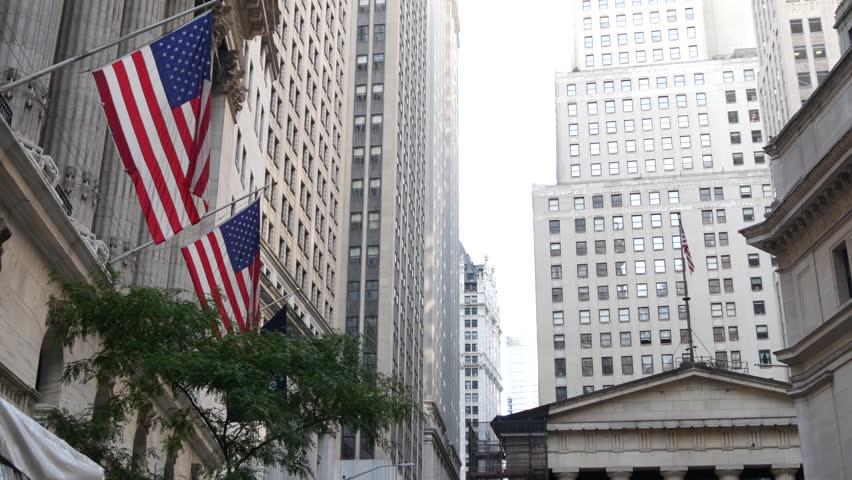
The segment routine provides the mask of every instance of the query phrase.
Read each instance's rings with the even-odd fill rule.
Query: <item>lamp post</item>
[[[350,477],[343,475],[343,480],[351,480],[355,478],[360,477],[367,474],[379,469],[391,467],[401,467],[405,468],[409,467],[413,467],[417,464],[413,463],[401,463],[399,464],[395,464],[381,465],[365,471]]]

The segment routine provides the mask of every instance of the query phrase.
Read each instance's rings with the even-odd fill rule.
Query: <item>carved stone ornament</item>
[[[245,72],[241,64],[239,51],[227,49],[225,39],[236,26],[233,7],[220,3],[214,10],[213,18],[214,62],[213,83],[215,88],[221,88],[227,96],[233,113],[240,111],[247,96],[247,89],[242,85]]]

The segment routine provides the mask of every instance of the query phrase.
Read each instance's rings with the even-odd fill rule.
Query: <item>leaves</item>
[[[51,322],[63,344],[70,347],[78,340],[95,336],[103,347],[92,357],[67,364],[65,374],[66,381],[116,381],[108,406],[86,424],[82,417],[54,418],[51,426],[73,446],[92,451],[114,444],[130,412],[136,411],[164,392],[172,392],[187,401],[188,407],[160,414],[154,421],[167,433],[166,451],[173,450],[196,428],[206,428],[218,442],[221,463],[220,479],[254,478],[252,469],[258,465],[276,464],[295,474],[311,474],[306,454],[314,445],[313,435],[332,433],[345,424],[381,442],[391,425],[411,419],[417,410],[409,389],[364,367],[361,358],[362,346],[356,337],[336,334],[319,337],[305,337],[274,332],[251,332],[219,338],[214,333],[218,320],[215,313],[186,300],[176,291],[140,287],[114,288],[110,277],[90,283],[62,282],[63,297],[51,299]],[[116,465],[127,465],[127,455],[115,452]]]

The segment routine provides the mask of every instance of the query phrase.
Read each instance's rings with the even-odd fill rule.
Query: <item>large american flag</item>
[[[206,306],[210,297],[215,303],[222,321],[221,333],[233,333],[236,329],[243,331],[257,327],[260,311],[258,295],[260,266],[260,212],[259,201],[256,201],[198,240],[182,248],[182,253],[188,266],[191,278],[202,305]]]
[[[681,241],[681,246],[684,258],[688,269],[690,273],[694,272],[695,268],[694,264],[688,244],[686,236],[681,222],[679,218],[680,237]]]
[[[145,218],[155,243],[162,243],[189,225],[196,224],[207,210],[206,191],[209,175],[210,161],[211,33],[212,14],[207,12],[178,29],[94,72],[94,77],[106,116],[120,157],[135,186]]]

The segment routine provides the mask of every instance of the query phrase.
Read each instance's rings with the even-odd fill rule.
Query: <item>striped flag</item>
[[[260,248],[260,210],[259,199],[198,240],[182,248],[182,252],[188,267],[191,278],[202,305],[206,306],[210,297],[215,303],[222,321],[221,333],[232,333],[237,329],[243,331],[257,327],[260,314],[259,298]]]
[[[691,273],[693,273],[695,269],[694,264],[688,244],[686,236],[681,222],[679,222],[681,245],[683,255],[689,271]]]
[[[198,223],[207,210],[206,193],[210,165],[210,139],[212,14],[207,12],[178,29],[94,72],[94,77],[108,123],[119,155],[135,186],[145,219],[155,243],[162,243],[189,225]]]

